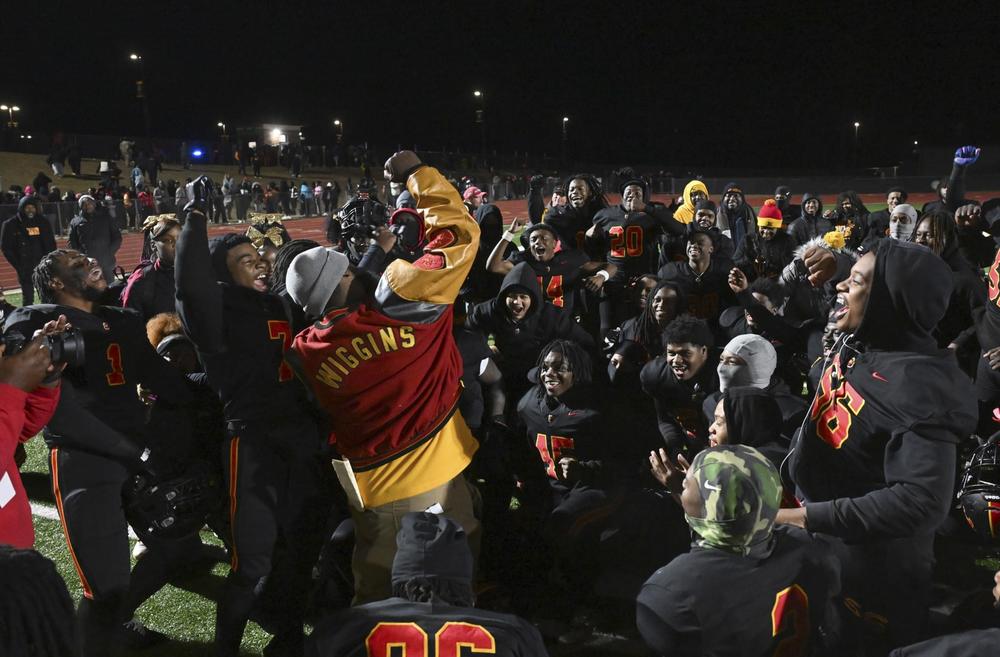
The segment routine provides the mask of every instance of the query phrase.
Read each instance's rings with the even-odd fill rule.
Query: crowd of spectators
[[[649,179],[627,168],[604,180],[581,172],[559,181],[450,178],[405,150],[385,162],[386,188],[362,179],[341,207],[337,183],[159,178],[154,163],[79,197],[69,248],[58,250],[32,199],[52,193],[50,181],[23,192],[18,213],[3,224],[3,253],[43,304],[6,310],[5,338],[34,346],[0,361],[0,380],[17,408],[0,444],[9,452],[44,424],[54,496],[85,597],[77,610],[82,655],[107,655],[120,641],[140,647],[168,639],[132,616],[176,572],[203,558],[228,558],[231,570],[217,604],[215,654],[236,655],[249,618],[273,634],[266,655],[388,655],[392,646],[418,651],[433,633],[436,649],[541,656],[548,647],[589,643],[600,630],[641,638],[652,654],[914,655],[976,649],[1000,631],[931,638],[935,544],[996,539],[993,471],[1000,388],[1000,203],[967,200],[964,180],[980,149],[960,147],[937,200],[916,209],[900,187],[886,190],[886,210],[872,213],[852,190],[825,209],[819,195],[782,186],[756,208],[736,181],[717,191],[694,179],[669,203],[653,202]],[[225,544],[225,556],[202,544],[196,531],[167,537],[155,523],[140,523],[119,492],[140,478],[172,486],[195,462],[222,480],[216,506],[199,516]],[[148,256],[123,287],[109,285],[120,235],[99,204],[109,194],[135,195]],[[30,549],[33,539],[17,472],[3,454],[19,516],[0,528],[0,541]],[[328,213],[328,244],[293,238],[281,217]],[[82,331],[86,361],[61,366],[46,342],[73,329]],[[245,218],[258,211],[247,231],[208,238],[207,224]],[[506,219],[494,200],[524,192],[529,216]],[[138,531],[147,551],[130,573],[126,522]],[[304,619],[315,618],[312,639],[304,637]]]

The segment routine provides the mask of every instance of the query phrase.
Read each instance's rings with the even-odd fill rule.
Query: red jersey
[[[354,310],[336,309],[297,336],[287,357],[331,419],[331,441],[351,463],[366,506],[376,506],[425,492],[452,479],[466,467],[478,446],[457,409],[461,388],[462,362],[452,335],[452,304],[474,260],[480,231],[451,184],[433,168],[422,167],[411,175],[407,185],[425,222],[429,242],[422,257],[413,263],[398,259],[389,265],[378,286],[374,301]]]

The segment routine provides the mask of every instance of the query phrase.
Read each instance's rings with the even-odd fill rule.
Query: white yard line
[[[31,502],[30,506],[31,506],[32,515],[38,517],[50,520],[59,521],[58,511],[53,507],[35,502]],[[129,539],[138,540],[138,538],[130,526],[129,525],[128,530]]]

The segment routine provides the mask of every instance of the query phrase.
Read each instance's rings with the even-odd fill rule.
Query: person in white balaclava
[[[777,363],[776,351],[769,341],[761,336],[753,334],[745,334],[733,338],[725,347],[720,357],[720,362],[717,368],[720,384],[720,393],[725,391],[728,387],[747,386],[766,388],[769,384]]]
[[[904,241],[910,241],[912,235],[915,229],[917,222],[918,214],[916,210],[912,205],[906,204],[899,204],[893,209],[889,224],[889,237],[893,239]]]
[[[708,420],[712,421],[719,400],[727,389],[748,386],[764,390],[774,398],[782,412],[782,433],[788,439],[801,422],[805,409],[805,403],[791,391],[783,381],[774,375],[777,364],[777,353],[769,340],[757,334],[742,334],[732,339],[723,349],[717,369],[720,384],[719,391],[707,396],[703,403],[703,412]]]

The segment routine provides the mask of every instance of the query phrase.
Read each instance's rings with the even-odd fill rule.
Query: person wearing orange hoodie
[[[673,215],[674,219],[685,225],[690,223],[694,220],[695,214],[695,209],[698,202],[709,198],[709,193],[705,184],[699,180],[691,180],[686,185],[683,191],[682,198],[682,203],[675,208]]]

